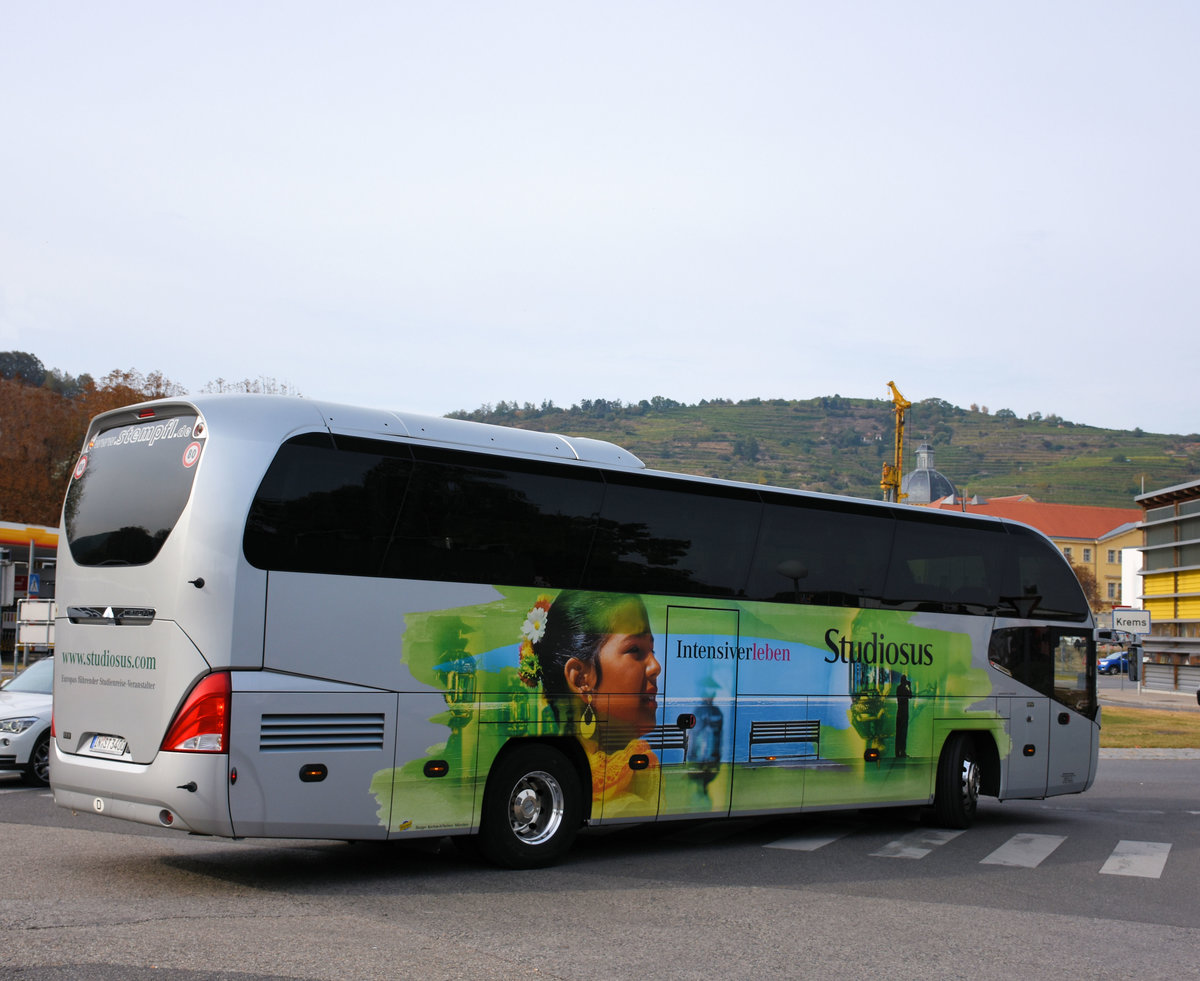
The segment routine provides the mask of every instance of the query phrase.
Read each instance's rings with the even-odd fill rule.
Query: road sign
[[[1112,613],[1113,623],[1112,629],[1140,635],[1150,633],[1151,627],[1150,611],[1129,609],[1114,609]]]

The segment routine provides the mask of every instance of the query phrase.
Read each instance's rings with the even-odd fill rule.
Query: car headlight
[[[24,717],[18,718],[0,719],[0,732],[11,734],[20,734],[33,726],[39,721],[37,717]]]

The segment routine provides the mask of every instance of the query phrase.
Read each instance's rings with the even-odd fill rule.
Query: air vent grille
[[[384,742],[385,716],[381,713],[349,713],[345,714],[275,714],[262,716],[260,732],[260,752],[279,752],[347,750],[381,750]]]

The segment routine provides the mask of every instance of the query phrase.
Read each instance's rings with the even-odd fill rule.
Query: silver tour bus
[[[1096,774],[1098,723],[1093,618],[1070,566],[1042,534],[1012,522],[652,471],[626,450],[606,442],[276,396],[206,396],[156,401],[108,412],[92,420],[65,499],[59,551],[51,786],[59,806],[207,835],[340,839],[472,838],[495,863],[522,868],[559,860],[583,826],[921,804],[946,826],[967,827],[982,794],[1002,800],[1084,792]]]

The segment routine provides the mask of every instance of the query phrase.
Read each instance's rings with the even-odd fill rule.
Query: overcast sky
[[[908,397],[1060,415],[1077,423],[1175,433],[1200,432],[1197,252],[1200,218],[1200,3],[1183,2],[702,2],[120,2],[0,2],[0,350],[25,350],[69,374],[159,370],[195,393],[213,379],[274,378],[312,397],[438,414],[500,401],[571,404],[582,399],[887,397],[889,379]]]

